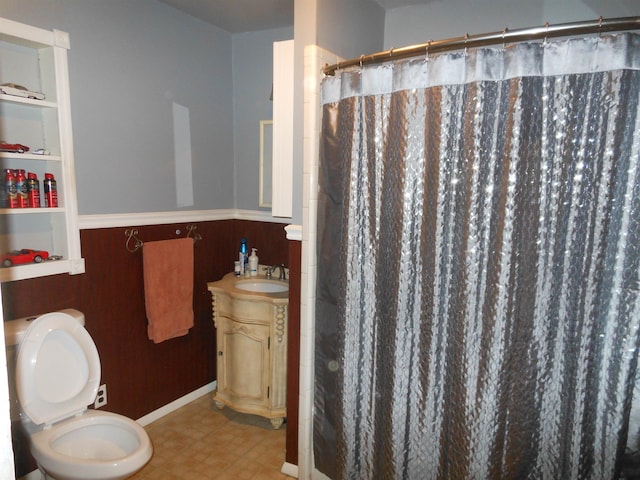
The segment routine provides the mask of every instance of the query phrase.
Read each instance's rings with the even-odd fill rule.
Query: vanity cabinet
[[[280,428],[286,416],[286,382],[287,350],[288,294],[284,293],[267,294],[263,293],[251,293],[235,288],[235,278],[232,272],[221,281],[208,283],[208,288],[212,295],[213,318],[216,329],[217,353],[217,389],[214,395],[214,401],[219,408],[229,407],[240,412],[258,415],[269,418],[274,428]]]
[[[78,227],[67,53],[70,47],[68,33],[56,30],[49,31],[5,19],[0,17],[0,84],[13,83],[45,95],[44,100],[0,93],[0,140],[12,144],[26,145],[31,149],[23,153],[0,152],[0,163],[4,185],[4,171],[20,169],[36,174],[40,184],[41,208],[5,208],[5,187],[0,192],[4,199],[0,207],[0,254],[21,249],[45,250],[53,259],[45,261],[0,268],[0,281],[10,281],[63,273],[76,274],[85,272],[84,261],[81,257],[80,238]],[[57,184],[58,207],[44,207],[44,173],[53,173]],[[44,149],[44,154],[34,153],[38,149]]]

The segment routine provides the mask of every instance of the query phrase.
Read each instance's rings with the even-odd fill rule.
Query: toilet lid
[[[16,363],[16,388],[20,404],[24,413],[36,424],[51,424],[82,412],[96,397],[100,379],[100,361],[96,346],[86,329],[74,317],[62,312],[53,312],[41,316],[34,320],[27,329],[18,348]]]

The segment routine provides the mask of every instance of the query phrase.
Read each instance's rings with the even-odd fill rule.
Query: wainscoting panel
[[[147,321],[145,312],[142,264],[142,250],[132,253],[125,248],[127,227],[87,229],[81,231],[82,254],[86,262],[86,273],[79,275],[58,275],[1,284],[5,320],[40,314],[65,308],[75,308],[85,313],[87,329],[97,345],[102,365],[102,382],[107,384],[108,403],[103,409],[137,419],[211,382],[216,380],[215,333],[211,312],[211,296],[206,287],[207,282],[217,280],[232,270],[241,237],[248,238],[249,247],[256,247],[262,264],[290,263],[290,244],[300,243],[287,241],[283,224],[232,219],[196,222],[196,232],[203,238],[194,244],[195,273],[194,278],[194,326],[187,335],[156,344],[147,338]],[[186,236],[186,224],[137,226],[139,239],[145,242]],[[299,273],[292,278],[299,282]]]

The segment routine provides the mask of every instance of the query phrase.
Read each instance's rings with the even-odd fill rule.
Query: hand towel
[[[148,338],[156,343],[187,334],[189,329],[194,325],[193,298],[193,274],[194,270],[193,239],[189,238],[176,239],[150,242],[145,242],[143,246],[143,269],[146,313],[148,321]]]

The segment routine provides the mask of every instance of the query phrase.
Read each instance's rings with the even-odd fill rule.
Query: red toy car
[[[2,152],[19,153],[23,153],[29,151],[30,147],[20,144],[11,144],[3,142],[0,142],[0,151]]]
[[[45,251],[34,250],[30,249],[22,249],[20,250],[16,250],[6,253],[0,257],[0,263],[5,267],[10,267],[14,265],[30,263],[39,263],[49,258],[49,253]]]

